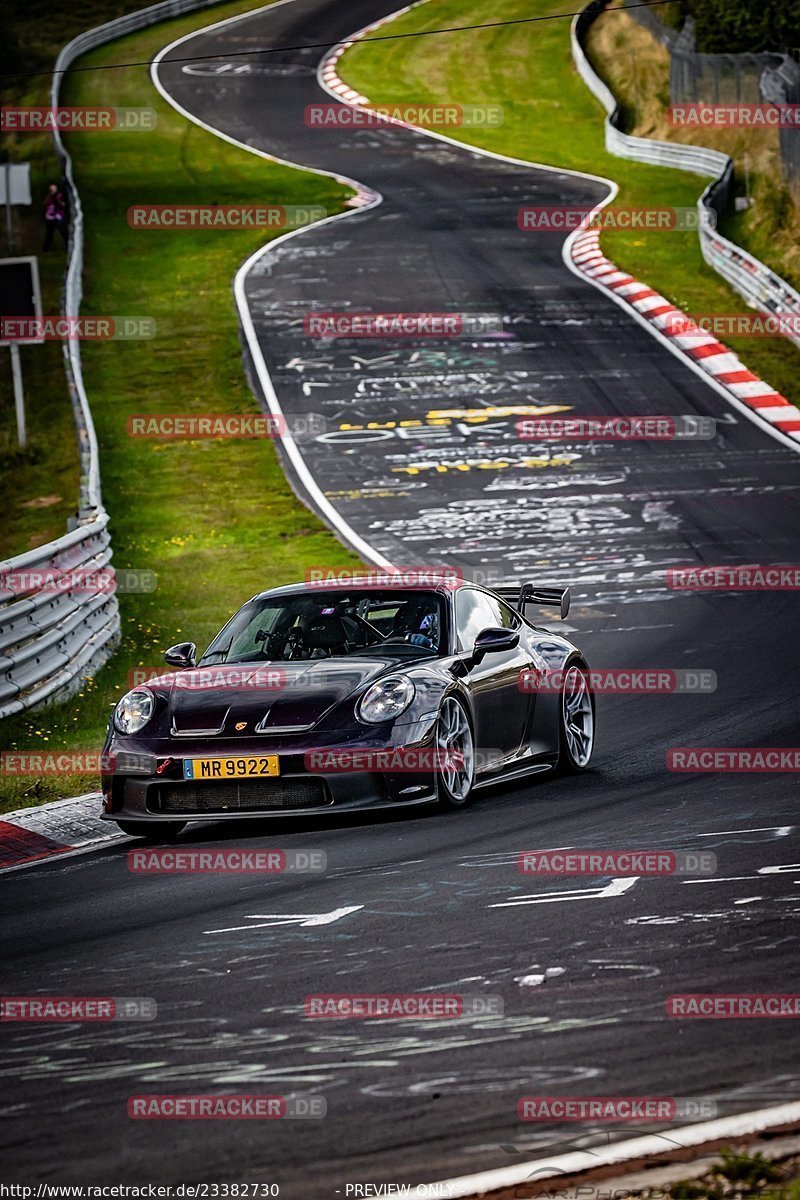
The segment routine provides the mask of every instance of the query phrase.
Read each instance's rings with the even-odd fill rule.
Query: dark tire
[[[149,842],[173,842],[185,826],[187,822],[157,822],[121,820],[117,822],[119,828],[122,832],[131,836],[142,838]]]
[[[559,701],[559,737],[560,751],[558,769],[560,773],[578,773],[588,769],[594,748],[595,728],[595,706],[589,687],[588,670],[583,662],[574,661],[567,664],[564,673],[564,681]]]
[[[474,782],[474,746],[471,726],[464,706],[455,696],[449,695],[443,700],[437,721],[435,739],[435,747],[438,752],[453,756],[452,765],[445,765],[437,770],[438,807],[447,811],[461,810],[468,805],[472,797]]]

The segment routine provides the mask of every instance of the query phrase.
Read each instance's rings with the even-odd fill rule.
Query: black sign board
[[[32,256],[0,259],[0,321],[7,317],[39,318],[42,314],[37,258]],[[11,343],[4,335],[4,330],[0,328],[0,345]],[[44,340],[40,337],[32,337],[26,342],[39,342]],[[20,339],[14,338],[15,343]]]

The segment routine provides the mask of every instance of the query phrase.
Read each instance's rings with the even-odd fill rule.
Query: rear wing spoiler
[[[553,606],[559,608],[561,620],[566,619],[569,612],[571,600],[569,588],[547,587],[528,581],[518,586],[502,586],[492,589],[505,600],[511,603],[524,617],[526,604]]]

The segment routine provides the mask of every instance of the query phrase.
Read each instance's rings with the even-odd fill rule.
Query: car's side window
[[[471,650],[478,634],[484,629],[491,627],[518,628],[520,622],[511,609],[501,601],[497,600],[485,593],[465,587],[457,593],[455,609],[458,644],[459,651]]]
[[[522,621],[520,617],[511,607],[501,600],[493,601],[493,605],[497,610],[499,617],[498,621],[496,622],[499,627],[514,629],[520,628]]]

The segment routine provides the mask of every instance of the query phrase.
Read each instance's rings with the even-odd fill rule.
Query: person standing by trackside
[[[67,242],[67,208],[64,194],[55,183],[49,183],[44,203],[45,237],[43,251],[51,250],[56,230],[61,234],[66,246]]]

